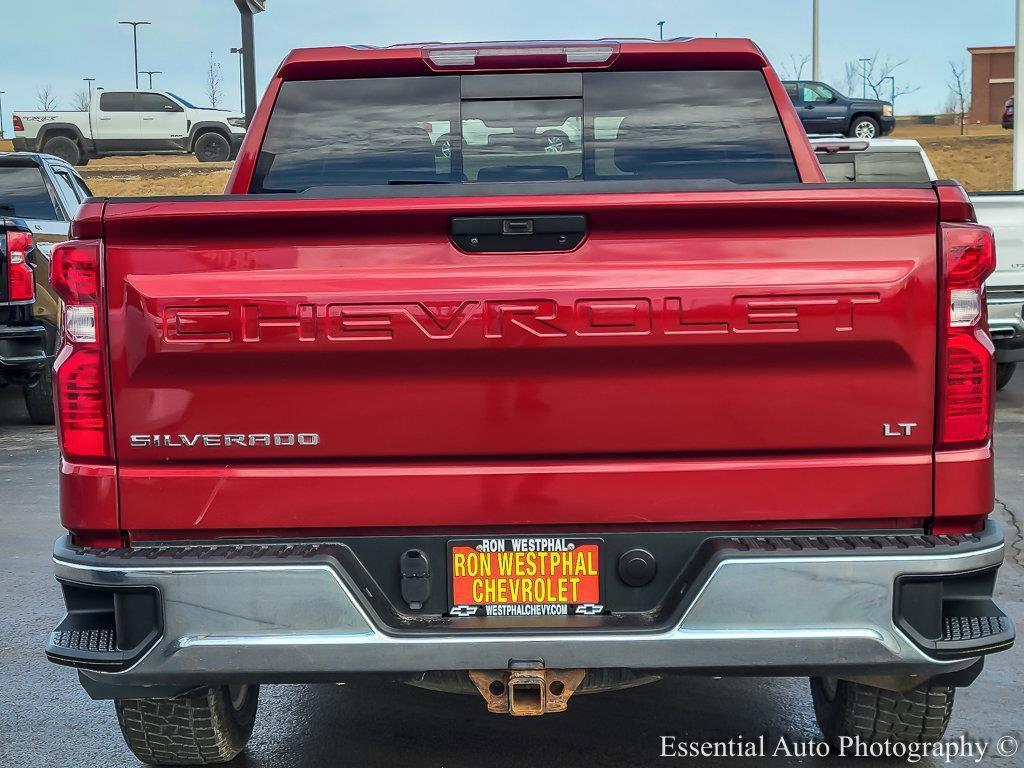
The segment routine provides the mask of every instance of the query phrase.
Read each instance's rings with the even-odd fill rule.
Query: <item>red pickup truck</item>
[[[62,525],[53,560],[68,611],[46,645],[51,660],[75,667],[90,696],[114,700],[126,742],[141,760],[157,764],[224,762],[242,750],[255,722],[259,685],[383,673],[418,685],[481,694],[489,711],[531,716],[563,710],[575,692],[638,684],[666,672],[809,677],[824,737],[926,742],[943,736],[956,689],[976,679],[986,654],[1010,647],[1015,630],[991,598],[1004,540],[988,516],[993,504],[993,346],[987,331],[983,282],[994,266],[993,239],[956,183],[827,185],[780,79],[750,41],[682,39],[662,42],[614,40],[325,48],[293,51],[272,79],[222,197],[89,200],[76,217],[72,241],[54,250],[50,279],[65,301],[65,345],[56,365]],[[576,126],[579,138],[553,148],[544,136],[551,126]]]

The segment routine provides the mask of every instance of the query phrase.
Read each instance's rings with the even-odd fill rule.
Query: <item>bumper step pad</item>
[[[85,630],[75,630],[55,631],[51,634],[50,643],[52,647],[76,651],[87,651],[99,653],[113,653],[117,651],[116,638],[116,632],[112,629],[89,629]]]
[[[895,617],[897,625],[916,643],[930,654],[940,659],[961,659],[1003,650],[1012,645],[1015,635],[1012,621],[993,601],[997,568],[989,568],[939,578],[921,577],[903,577],[898,580],[895,599]]]
[[[944,624],[942,642],[976,641],[995,638],[1000,635],[1005,635],[1012,632],[1012,624],[1007,616],[946,616],[944,620]]]
[[[156,640],[160,633],[160,619],[158,597],[151,589],[105,590],[66,583],[62,585],[67,612],[60,624],[50,633],[46,647],[46,654],[51,661],[64,665],[108,671],[116,671],[128,667],[144,653]]]

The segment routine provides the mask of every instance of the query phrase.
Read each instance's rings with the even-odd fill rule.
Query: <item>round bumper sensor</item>
[[[646,550],[638,548],[627,551],[618,560],[618,573],[621,580],[631,587],[640,587],[645,586],[653,580],[657,571],[657,564],[653,555]]]

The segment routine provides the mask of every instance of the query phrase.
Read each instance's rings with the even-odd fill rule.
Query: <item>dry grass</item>
[[[927,153],[939,177],[958,180],[970,191],[992,191],[1007,190],[1011,189],[1012,132],[1004,129],[999,125],[967,125],[965,135],[961,135],[959,125],[924,125],[901,121],[892,135],[896,138],[912,138],[918,140]]]
[[[156,171],[108,171],[98,172],[90,170],[91,166],[82,169],[82,174],[94,194],[98,196],[113,197],[167,196],[190,195],[216,195],[223,194],[231,167],[209,171],[186,168]]]
[[[200,163],[193,155],[172,154],[166,155],[120,156],[104,157],[91,160],[88,167],[94,170],[129,170],[146,169],[158,170],[172,168],[196,169],[209,170],[220,168],[231,168],[232,162],[212,163]]]
[[[199,195],[215,195],[223,193],[232,164],[228,162],[222,163],[199,163],[192,155],[148,155],[144,156],[118,156],[95,159],[79,170],[96,196],[121,197]]]
[[[952,178],[962,183],[968,191],[997,191],[1010,190],[1012,186],[1012,138],[1008,136],[963,137],[956,136],[944,139],[921,140],[921,144],[929,156],[940,178]]]
[[[996,125],[970,125],[966,136],[960,136],[958,127],[951,125],[924,125],[901,121],[893,136],[899,138],[913,138],[919,140],[931,159],[940,177],[958,179],[969,191],[1006,190],[1011,186],[1012,133]],[[168,155],[164,156],[113,157],[94,160],[81,171],[95,194],[105,196],[214,195],[223,193],[231,167],[230,163],[200,164],[191,156]]]
[[[920,140],[944,137],[960,137],[960,127],[955,125],[921,124],[905,121],[898,121],[896,129],[892,135],[897,138],[914,138]],[[965,130],[967,136],[1010,136],[1013,132],[1003,129],[999,124],[968,124]]]

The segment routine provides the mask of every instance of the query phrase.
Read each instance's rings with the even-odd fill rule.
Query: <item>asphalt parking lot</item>
[[[646,766],[660,763],[661,736],[671,734],[687,740],[716,741],[764,735],[772,748],[781,736],[796,744],[819,737],[805,680],[675,678],[627,691],[574,698],[567,713],[530,720],[488,715],[480,698],[429,692],[387,682],[361,682],[338,686],[273,686],[262,689],[259,720],[249,749],[231,765],[260,767],[383,766],[516,766],[531,765]],[[0,390],[0,768],[110,768],[139,765],[122,744],[111,703],[91,701],[78,685],[73,671],[48,664],[41,652],[44,638],[63,612],[48,558],[52,541],[57,535],[56,442],[52,429],[28,425],[18,390]],[[1024,766],[1024,642],[992,658],[975,686],[961,691],[947,737],[993,741],[981,765]],[[1000,581],[999,600],[1021,631],[1024,625],[1024,372],[997,399],[997,511],[1011,544]],[[861,761],[777,757],[769,765],[856,765]],[[1022,745],[1015,757],[996,756],[993,742],[1009,734]],[[683,759],[704,766],[758,764],[749,759]],[[868,763],[879,768],[908,764],[905,760],[880,760]],[[943,761],[924,759],[918,765],[941,766]],[[957,760],[952,764],[971,765],[974,760]]]

